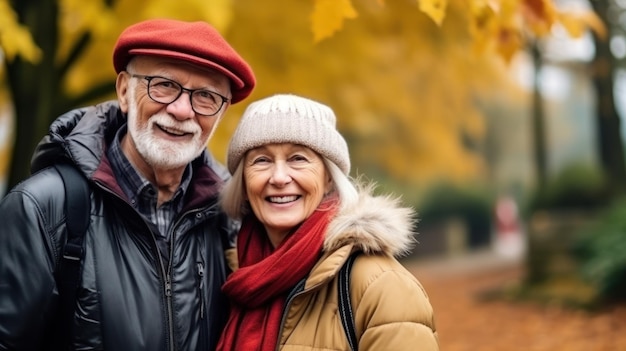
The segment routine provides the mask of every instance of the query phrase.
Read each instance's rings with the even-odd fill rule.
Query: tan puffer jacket
[[[357,206],[342,212],[331,223],[326,237],[324,254],[307,279],[304,289],[288,301],[283,317],[278,349],[286,351],[326,350],[350,350],[338,313],[337,274],[352,251],[361,251],[365,253],[358,256],[353,266],[350,285],[357,337],[360,351],[403,350],[423,351],[438,350],[438,338],[435,326],[433,310],[426,293],[419,281],[394,258],[408,252],[413,242],[411,210],[400,207],[396,200],[386,197],[375,197],[364,191]]]

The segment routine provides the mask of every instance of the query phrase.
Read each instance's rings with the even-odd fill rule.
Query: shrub
[[[463,219],[466,223],[469,237],[468,242],[471,247],[481,246],[489,243],[491,226],[493,201],[488,192],[477,189],[464,188],[447,184],[442,184],[435,187],[427,193],[417,208],[421,223],[430,223],[453,217],[458,217]]]
[[[549,181],[545,189],[540,189],[534,194],[529,202],[529,210],[532,214],[535,210],[548,209],[585,209],[601,207],[607,204],[611,196],[606,179],[599,169],[583,164],[573,164],[563,169],[556,177]]]
[[[582,276],[596,285],[602,297],[609,299],[626,299],[626,199],[620,199],[607,209],[591,227],[581,231],[576,238],[574,246],[574,253],[580,264]]]

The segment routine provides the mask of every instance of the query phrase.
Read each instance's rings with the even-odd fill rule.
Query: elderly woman
[[[232,302],[232,311],[217,350],[351,350],[338,309],[337,274],[353,252],[359,252],[351,271],[350,298],[359,350],[439,350],[432,309],[426,293],[418,280],[399,263],[395,257],[406,254],[414,241],[412,231],[413,211],[399,206],[397,199],[372,195],[372,186],[360,186],[349,178],[350,162],[347,144],[335,127],[336,117],[329,107],[308,99],[292,95],[277,95],[252,103],[246,110],[229,144],[227,163],[233,176],[221,194],[222,207],[230,216],[243,220],[237,241],[238,268],[227,280],[222,289]]]

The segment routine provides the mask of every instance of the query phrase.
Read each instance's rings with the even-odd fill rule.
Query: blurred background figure
[[[513,197],[509,195],[503,195],[497,201],[495,207],[495,234],[493,245],[496,252],[506,258],[521,259],[526,251],[526,240],[522,226],[518,207]]]

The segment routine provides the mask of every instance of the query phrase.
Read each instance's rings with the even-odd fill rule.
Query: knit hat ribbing
[[[305,98],[288,94],[278,94],[252,103],[246,109],[231,139],[228,149],[227,164],[230,172],[233,173],[244,155],[249,150],[269,143],[292,143],[306,146],[332,161],[348,176],[350,169],[350,161],[347,143],[336,129],[336,116],[331,108],[318,102]]]

